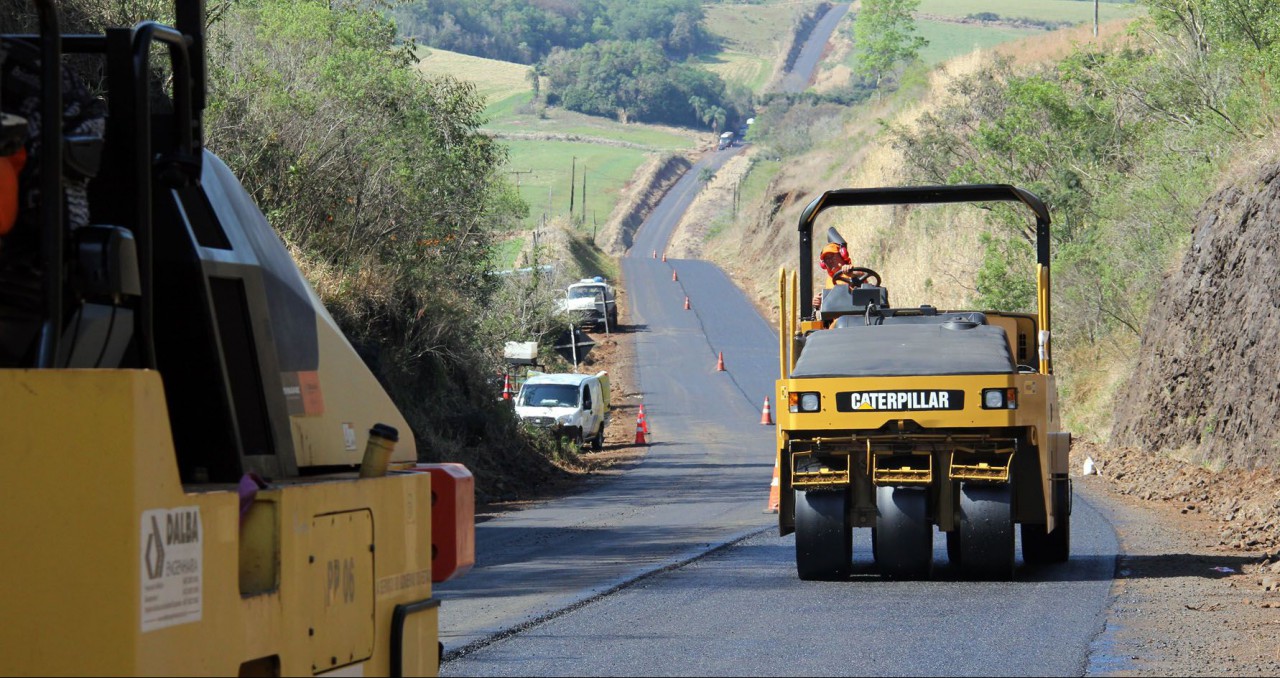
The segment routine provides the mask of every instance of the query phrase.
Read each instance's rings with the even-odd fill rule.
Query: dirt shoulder
[[[1275,523],[1277,511],[1263,508],[1280,500],[1280,479],[1262,474],[1224,474],[1132,450],[1079,443],[1072,448],[1073,472],[1078,473],[1090,458],[1098,473],[1074,478],[1076,491],[1101,510],[1115,528],[1123,554],[1118,564],[1106,631],[1095,643],[1089,673],[1119,675],[1280,675],[1280,562],[1277,558]]]

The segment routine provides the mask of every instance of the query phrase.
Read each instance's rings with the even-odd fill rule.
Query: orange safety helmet
[[[819,267],[831,273],[827,266],[824,258],[831,254],[838,254],[844,264],[851,263],[846,247],[837,243],[828,243],[821,251],[819,257]]]

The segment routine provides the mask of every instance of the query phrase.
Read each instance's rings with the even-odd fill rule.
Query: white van
[[[526,422],[535,427],[552,429],[553,433],[566,436],[584,446],[589,441],[593,450],[602,450],[605,428],[609,418],[609,389],[607,372],[602,371],[594,375],[574,374],[538,374],[526,380],[516,398],[515,412]]]

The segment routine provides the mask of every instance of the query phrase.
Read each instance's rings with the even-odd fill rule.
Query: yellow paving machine
[[[1006,184],[830,190],[809,203],[799,221],[799,272],[779,271],[780,375],[776,388],[781,535],[796,533],[796,568],[800,579],[843,579],[851,573],[853,528],[871,527],[874,561],[885,578],[929,578],[934,570],[934,527],[945,535],[948,559],[965,578],[1008,579],[1015,573],[1015,525],[1019,525],[1024,563],[1059,563],[1069,559],[1071,498],[1068,462],[1070,434],[1062,430],[1050,352],[1050,217],[1043,203],[1029,192]],[[819,308],[811,308],[812,227],[820,214],[829,208],[886,205],[1020,202],[1035,218],[1037,305],[1036,313],[892,306],[875,270],[822,291]]]
[[[51,0],[36,0],[39,33],[0,36],[0,106],[5,112],[0,161],[21,171],[0,174],[0,192],[19,206],[0,222],[0,446],[9,469],[0,496],[0,671],[7,674],[434,675],[439,666],[438,605],[431,584],[468,570],[474,558],[471,475],[458,465],[419,466],[410,427],[319,302],[267,221],[226,165],[203,148],[201,117],[205,99],[204,6],[200,0],[176,1],[176,28],[148,22],[95,35],[63,35]],[[64,52],[91,64],[103,75],[102,96],[89,96],[64,63]],[[165,59],[165,77],[153,77],[156,59]]]

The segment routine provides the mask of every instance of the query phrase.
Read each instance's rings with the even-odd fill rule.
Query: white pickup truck
[[[532,426],[551,429],[553,433],[567,437],[584,447],[589,441],[593,450],[602,450],[605,428],[609,418],[609,389],[607,372],[602,371],[594,375],[576,374],[541,374],[530,377],[523,385],[516,399],[515,409],[518,416]]]
[[[568,286],[565,299],[560,302],[560,310],[579,316],[581,323],[599,326],[607,324],[610,330],[616,327],[618,315],[615,290],[602,276],[596,276],[592,278],[585,278]]]

